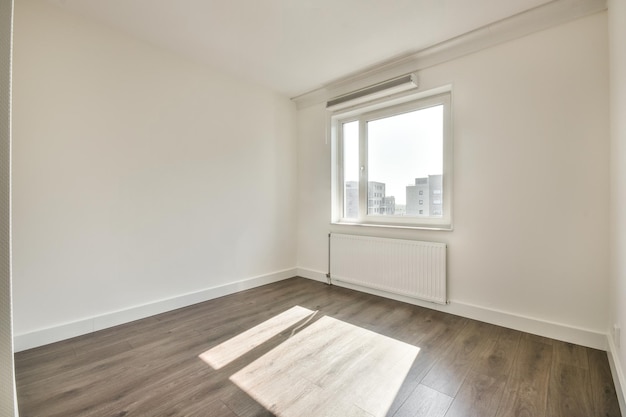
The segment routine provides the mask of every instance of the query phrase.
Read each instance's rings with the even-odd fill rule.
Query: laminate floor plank
[[[458,316],[448,315],[432,310],[426,310],[420,317],[416,317],[407,326],[407,333],[420,350],[406,378],[389,410],[387,415],[391,416],[396,412],[419,385],[424,377],[431,369],[440,357],[454,346],[452,342],[457,335],[467,324],[468,320]]]
[[[471,372],[465,380],[457,395],[455,397],[450,409],[445,416],[448,417],[492,417],[496,415],[503,395],[506,382],[506,376],[502,375],[495,377]]]
[[[235,413],[219,399],[217,399],[207,403],[196,406],[192,408],[184,408],[179,411],[180,412],[174,416],[202,417],[240,417]]]
[[[446,417],[469,417],[473,416],[480,417],[491,417],[496,415],[503,395],[507,380],[513,365],[521,337],[521,332],[504,328],[496,328],[492,336],[490,345],[479,354],[478,358],[474,361],[469,375],[463,382]]]
[[[467,324],[453,341],[450,349],[438,360],[430,371],[424,378],[421,383],[449,396],[454,397],[463,383],[466,376],[474,364],[474,361],[480,357],[490,346],[494,341],[492,336],[496,330],[496,326],[474,321]]]
[[[79,415],[89,410],[94,396],[111,399],[107,403],[123,401],[134,392],[150,391],[151,387],[163,382],[164,378],[177,375],[183,378],[194,376],[186,370],[185,365],[190,359],[193,363],[202,364],[196,353],[201,351],[202,341],[196,341],[171,339],[135,350],[116,357],[104,358],[66,373],[62,377],[66,384],[53,384],[53,378],[45,381],[36,381],[26,388],[27,392],[42,390],[45,395],[40,395],[39,401],[33,401],[31,405],[40,411],[51,408],[51,404],[71,406],[71,411]],[[201,365],[203,370],[206,365]]]
[[[87,357],[74,361],[74,366],[65,366],[62,372],[50,375],[48,371],[38,377],[36,375],[19,381],[31,386],[46,385],[61,376],[71,382],[82,374],[105,375],[116,369],[136,369],[145,366],[150,366],[155,367],[163,365],[163,361],[156,360],[165,355],[170,355],[178,349],[182,349],[180,340],[166,338],[154,343],[151,345],[119,352],[115,355],[103,356],[97,354],[91,357]],[[186,338],[186,344],[192,338]]]
[[[419,384],[410,396],[394,415],[394,417],[444,417],[449,407],[453,400],[453,398],[424,385]]]
[[[28,380],[30,378],[38,378],[46,368],[61,369],[65,365],[73,363],[76,358],[75,351],[71,343],[64,341],[28,350],[28,356],[15,354],[15,366],[20,368],[20,374],[16,375],[16,379]]]
[[[101,347],[94,347],[92,353],[82,354],[75,354],[74,356],[55,361],[50,361],[43,363],[32,371],[21,375],[24,381],[34,378],[37,381],[34,383],[44,383],[50,378],[58,378],[58,375],[65,373],[72,373],[78,368],[84,365],[89,366],[93,365],[94,361],[93,357],[109,358],[113,358],[120,354],[133,350],[128,342],[124,340],[119,340],[115,343],[105,345]]]
[[[619,408],[606,353],[597,351],[351,290],[299,278],[295,278],[249,290],[16,354],[16,384],[21,417],[211,416],[218,417],[336,417],[423,416],[436,417],[500,417],[619,416]]]
[[[410,396],[419,385],[424,376],[428,373],[436,361],[439,355],[437,352],[421,349],[417,356],[395,398],[388,410],[387,416],[393,416]]]
[[[160,416],[164,415],[179,416],[206,409],[217,404],[221,410],[220,396],[225,394],[229,387],[223,384],[223,381],[206,379],[207,369],[198,370],[190,367],[186,367],[177,372],[174,372],[158,381],[126,393],[115,401],[110,402],[97,409],[91,411],[91,415],[115,415],[121,413],[125,415],[147,416],[151,415]],[[158,398],[158,403],[155,403],[154,398]]]
[[[272,417],[275,415],[272,413],[253,399],[245,392],[237,389],[222,397],[222,402],[234,413],[239,417]]]
[[[563,364],[576,366],[583,369],[589,369],[587,352],[590,350],[575,344],[558,341],[554,341],[553,343],[555,355],[555,362],[561,363]]]
[[[547,401],[547,407],[548,411],[547,415],[557,417],[587,417],[593,415],[593,411],[592,396],[591,396],[588,371],[579,367],[559,362],[555,362],[552,366]]]
[[[551,364],[553,357],[552,343],[545,343],[534,337],[527,337],[523,335],[519,345],[513,367],[506,386],[504,395],[497,413],[497,417],[541,417],[546,416],[546,405],[548,393]]]
[[[599,350],[588,349],[589,369],[591,392],[593,404],[593,416],[604,417],[616,417],[620,416],[619,404],[615,400],[616,396],[615,387],[613,383],[612,376],[608,361],[607,353]]]
[[[493,344],[483,351],[473,363],[472,370],[475,373],[490,376],[495,378],[499,378],[503,376],[508,376],[513,364],[522,333],[518,331],[500,327],[496,329],[493,339]]]

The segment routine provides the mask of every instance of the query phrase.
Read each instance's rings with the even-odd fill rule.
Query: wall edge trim
[[[607,335],[607,344],[608,348],[607,352],[608,360],[619,404],[620,411],[623,415],[626,411],[626,381],[622,369],[622,365],[618,355],[618,351],[609,333]]]
[[[492,309],[486,307],[465,303],[454,299],[450,300],[450,304],[442,305],[414,299],[407,297],[342,282],[333,282],[333,285],[368,293],[451,314],[525,332],[562,341],[605,351],[607,350],[607,334],[596,331],[524,316],[509,312]],[[298,276],[326,283],[326,277],[324,272],[302,268],[297,268]]]
[[[284,280],[296,276],[297,268],[290,268],[262,275],[252,277],[222,285],[207,288],[193,292],[155,301],[148,303],[79,320],[21,334],[14,336],[15,352],[26,350],[90,333],[177,309],[242,291]]]

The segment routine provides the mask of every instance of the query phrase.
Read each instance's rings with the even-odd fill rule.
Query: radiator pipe
[[[328,271],[326,275],[327,279],[327,284],[332,286],[330,269],[331,259],[331,233],[329,233],[328,236]]]

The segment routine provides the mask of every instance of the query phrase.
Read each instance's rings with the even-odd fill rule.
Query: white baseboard
[[[607,337],[605,333],[595,331],[523,316],[504,311],[497,310],[453,300],[448,305],[441,305],[408,297],[337,281],[332,281],[333,285],[344,287],[432,309],[484,322],[559,340],[601,350],[607,350]],[[297,268],[298,276],[327,283],[326,273],[302,268]]]
[[[326,272],[316,271],[308,269],[297,268],[297,275],[301,277],[321,282],[326,283],[328,282],[327,275],[326,277]]]
[[[215,287],[109,313],[14,336],[14,348],[16,352],[67,339],[133,321],[230,294],[290,278],[296,275],[317,281],[327,283],[326,272],[318,271],[302,268],[292,268]],[[602,350],[607,350],[607,335],[603,333],[527,317],[452,300],[449,305],[441,305],[345,283],[334,281],[333,285],[344,287],[444,312],[530,333]]]
[[[622,415],[626,412],[626,381],[623,374],[621,361],[619,357],[618,350],[615,345],[611,336],[607,335],[607,341],[608,351],[607,351],[609,363],[620,408]]]
[[[294,277],[297,273],[297,268],[292,268],[246,279],[239,281],[165,299],[84,319],[14,336],[14,351],[17,352],[82,335],[180,308],[227,295]]]

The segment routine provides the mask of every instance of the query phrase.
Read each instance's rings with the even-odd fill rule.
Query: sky
[[[386,196],[394,196],[397,204],[406,204],[406,186],[416,184],[414,179],[443,173],[443,104],[432,107],[374,120],[367,121],[368,163],[368,181],[382,182],[386,184]],[[359,176],[359,132],[358,121],[343,124],[344,164],[344,181],[357,181]]]

